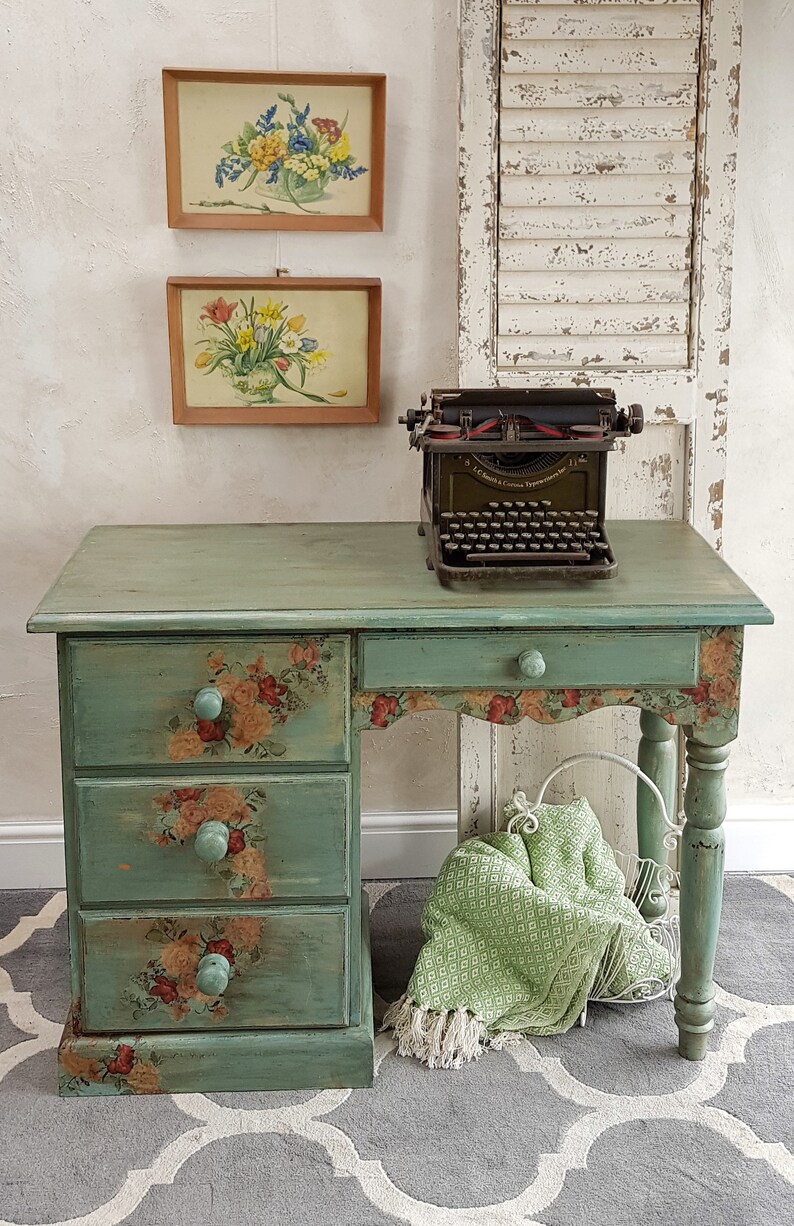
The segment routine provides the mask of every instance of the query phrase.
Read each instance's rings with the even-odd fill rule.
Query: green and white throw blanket
[[[406,992],[385,1014],[384,1027],[394,1027],[400,1055],[412,1055],[432,1067],[456,1067],[517,1034],[549,1035],[566,1030],[579,1018],[602,962],[609,965],[610,995],[631,999],[633,986],[653,977],[668,981],[672,972],[669,954],[654,938],[634,904],[624,895],[625,881],[586,798],[564,806],[541,804],[535,812],[540,824],[536,832],[499,832],[462,843],[447,857],[422,914],[422,926],[426,939]]]

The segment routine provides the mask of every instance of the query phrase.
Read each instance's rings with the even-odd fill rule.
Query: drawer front
[[[697,631],[655,632],[602,632],[532,631],[520,632],[490,632],[447,635],[442,633],[409,635],[371,634],[361,636],[359,647],[359,687],[364,690],[455,688],[536,689],[575,687],[679,686],[696,684],[699,636]]]
[[[177,914],[122,917],[98,913],[79,913],[83,964],[83,1020],[86,1031],[188,1030],[341,1026],[347,1022],[346,961],[346,908],[263,908],[227,913]],[[229,972],[228,985],[213,994],[203,994],[196,983],[207,971],[206,958],[225,959]]]
[[[292,775],[198,778],[178,781],[80,781],[75,785],[81,896],[83,902],[97,903],[196,900],[218,901],[348,897],[349,780],[346,774]]]
[[[180,638],[69,641],[75,766],[79,767],[182,763],[208,768],[221,762],[255,763],[316,762],[347,762],[348,754],[349,640],[342,636],[317,636],[307,639],[242,637],[221,640]],[[218,691],[222,706],[217,718],[199,719],[193,705],[197,692],[208,686]]]

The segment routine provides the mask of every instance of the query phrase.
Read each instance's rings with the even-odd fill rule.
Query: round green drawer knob
[[[223,698],[219,690],[213,686],[208,686],[201,689],[195,696],[193,705],[195,714],[198,719],[209,721],[215,721],[221,713],[223,704]]]
[[[518,658],[518,665],[519,673],[525,678],[532,680],[539,679],[545,673],[546,665],[544,658],[538,650],[528,650],[521,653]]]
[[[230,964],[227,958],[220,954],[206,954],[200,959],[196,973],[196,984],[200,992],[208,996],[215,997],[222,995],[228,985],[230,974]]]
[[[196,855],[203,861],[210,864],[218,863],[227,855],[229,840],[229,829],[227,825],[221,822],[210,820],[203,823],[199,828],[196,834],[194,847]]]

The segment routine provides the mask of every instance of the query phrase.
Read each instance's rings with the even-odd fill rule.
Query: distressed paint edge
[[[719,552],[722,546],[723,493],[727,461],[728,391],[732,272],[738,130],[742,0],[703,0],[704,35],[701,45],[701,65],[698,116],[698,164],[693,265],[700,274],[693,288],[698,300],[693,330],[693,354],[697,375],[696,409],[690,496],[690,521]]]
[[[496,383],[496,280],[495,276],[498,223],[499,123],[501,0],[459,0],[458,279],[458,365],[460,386],[490,386]],[[482,63],[488,66],[483,76]]]

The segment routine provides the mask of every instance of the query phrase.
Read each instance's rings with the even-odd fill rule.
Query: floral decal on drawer
[[[264,956],[262,945],[263,920],[251,916],[240,915],[233,917],[213,917],[205,920],[199,930],[188,929],[183,918],[162,918],[154,921],[145,938],[157,948],[145,968],[131,979],[122,997],[132,1008],[132,1019],[138,1020],[156,1010],[167,1013],[173,1021],[179,1022],[188,1014],[205,1014],[210,1021],[221,1021],[229,1012],[223,997],[211,997],[200,992],[196,982],[196,974],[201,958],[208,954],[220,954],[230,963],[232,977],[244,973],[247,968],[261,962]]]
[[[60,1085],[63,1092],[80,1094],[82,1088],[101,1082],[111,1082],[117,1094],[157,1094],[161,1092],[159,1067],[160,1059],[154,1053],[147,1060],[138,1056],[134,1044],[118,1043],[113,1053],[97,1058],[82,1055],[65,1041],[59,1052]]]
[[[259,825],[252,826],[252,819],[260,814],[266,802],[266,792],[260,788],[252,789],[244,794],[231,786],[219,786],[176,788],[154,797],[154,806],[159,818],[156,829],[145,834],[146,839],[162,847],[183,845],[194,836],[206,820],[220,822],[229,826],[229,839],[226,857],[209,867],[227,882],[230,893],[238,898],[264,900],[273,896],[267,877],[265,856],[259,847],[266,841]]]
[[[493,690],[460,690],[365,692],[354,695],[353,706],[359,713],[358,726],[375,729],[387,728],[404,714],[437,709],[450,710],[501,725],[515,724],[525,717],[546,724],[558,723],[605,707],[625,705],[653,709],[672,724],[723,727],[734,734],[738,718],[741,630],[733,627],[708,628],[701,635],[698,685],[677,689],[653,687],[528,690],[501,692]]]
[[[223,710],[216,720],[198,719],[190,707],[185,716],[174,716],[169,722],[168,753],[171,760],[177,762],[235,751],[257,758],[279,757],[286,753],[287,747],[280,735],[282,728],[295,713],[306,710],[316,693],[328,690],[328,679],[322,664],[331,659],[331,651],[315,639],[294,641],[286,650],[286,665],[271,667],[262,653],[251,662],[228,661],[223,650],[212,651],[207,658],[208,682],[216,686],[223,698]],[[284,647],[273,645],[273,650],[283,656]]]

